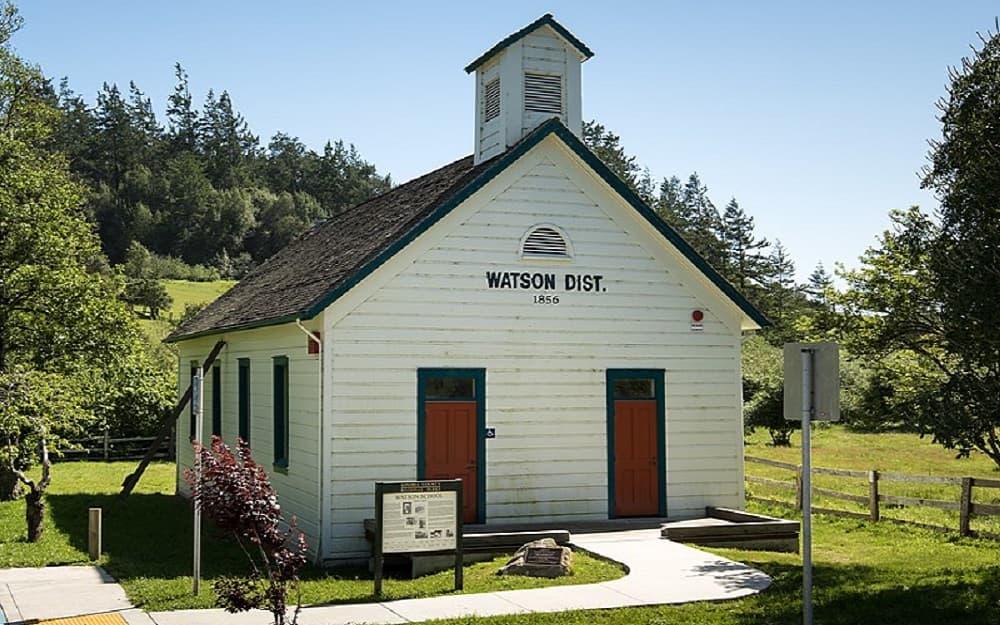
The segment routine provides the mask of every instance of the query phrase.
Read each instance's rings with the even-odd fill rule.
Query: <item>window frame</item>
[[[237,359],[238,367],[237,394],[237,436],[249,445],[250,442],[250,427],[252,410],[251,409],[250,385],[251,367],[249,358],[241,358]]]
[[[215,364],[212,368],[212,375],[211,430],[213,436],[222,436],[222,379],[221,364]]]
[[[273,421],[272,425],[273,441],[273,466],[280,471],[287,471],[289,464],[289,361],[287,356],[274,356],[272,360],[272,387]]]

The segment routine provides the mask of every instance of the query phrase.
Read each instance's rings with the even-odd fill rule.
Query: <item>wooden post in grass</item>
[[[970,525],[970,520],[972,493],[972,477],[963,477],[961,483],[960,510],[960,524],[959,531],[962,536],[968,536],[971,534]]]
[[[90,561],[95,561],[99,559],[102,551],[102,508],[89,508],[88,521],[89,519],[88,538],[88,553]]]
[[[878,485],[879,477],[879,472],[875,470],[868,471],[869,491],[869,506],[870,520],[877,523],[880,519],[879,500],[879,489]]]
[[[110,431],[108,427],[104,427],[103,444],[103,458],[105,462],[109,462],[110,448]]]

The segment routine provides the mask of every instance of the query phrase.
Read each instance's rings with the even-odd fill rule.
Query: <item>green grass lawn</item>
[[[839,425],[826,425],[815,428],[812,438],[812,464],[817,467],[864,470],[909,474],[998,479],[996,466],[982,453],[973,452],[969,458],[956,458],[956,453],[917,435],[908,433],[854,433]],[[959,502],[960,489],[958,485],[905,483],[882,480],[880,484],[880,494],[914,497]],[[894,507],[883,503],[880,510],[882,517],[936,525],[958,529],[960,513],[923,507]],[[799,431],[793,434],[791,447],[772,447],[766,431],[759,430],[747,440],[745,451],[747,455],[797,464],[801,462],[801,439]],[[867,480],[824,475],[813,475],[813,486],[863,496],[868,496]],[[814,494],[813,506],[867,514],[868,506]],[[747,484],[748,493],[767,498],[790,502],[794,499],[793,491],[757,484]],[[746,467],[747,474],[792,482],[793,474],[785,470],[749,463]],[[1000,517],[972,517],[971,528],[1000,534]],[[973,502],[1000,505],[1000,489],[975,488]]]
[[[162,280],[172,300],[171,307],[161,313],[159,320],[143,319],[140,322],[150,336],[158,341],[168,334],[171,328],[171,319],[175,322],[182,316],[187,305],[210,303],[231,288],[237,282],[230,280],[222,280],[210,282],[198,282],[179,280]]]
[[[814,622],[823,625],[978,625],[1000,622],[1000,545],[991,541],[959,538],[887,524],[878,525],[817,515],[814,520]],[[761,594],[726,602],[544,614],[512,615],[492,618],[433,621],[440,624],[585,625],[796,625],[801,623],[801,559],[797,555],[727,549],[710,549],[717,554],[746,563],[770,574],[775,582]],[[751,505],[754,511],[787,515],[783,510]]]
[[[136,465],[130,462],[83,462],[56,464],[53,469],[53,479],[48,496],[48,516],[42,542],[31,545],[24,540],[24,501],[0,503],[0,567],[40,566],[87,563],[87,508],[102,507],[104,511],[104,553],[100,563],[121,582],[133,603],[149,611],[214,607],[213,578],[245,572],[243,556],[236,545],[218,536],[206,519],[203,546],[203,586],[198,597],[191,596],[192,528],[190,505],[172,495],[175,469],[172,463],[152,463],[134,493],[123,503],[116,501],[119,484]],[[523,577],[496,577],[494,573],[506,561],[505,557],[468,566],[464,573],[464,593],[475,593],[568,584],[583,584],[614,579],[624,574],[619,566],[579,553],[574,554],[574,575],[554,580]],[[303,573],[302,596],[304,604],[374,601],[372,576],[364,569],[326,571],[311,567]],[[453,571],[447,571],[413,580],[386,579],[383,590],[383,599],[421,597],[452,592]]]
[[[885,523],[879,524],[814,515],[814,593],[816,624],[957,625],[1000,623],[1000,543]],[[211,606],[210,582],[199,597],[190,597],[190,514],[187,505],[171,496],[174,471],[172,463],[154,464],[128,502],[120,507],[113,502],[120,481],[134,466],[130,463],[83,463],[57,465],[49,501],[51,516],[41,545],[23,543],[23,503],[0,503],[0,567],[86,562],[86,507],[93,505],[105,506],[105,567],[120,579],[133,601],[149,610]],[[801,561],[798,555],[715,548],[716,553],[763,570],[774,578],[774,585],[763,593],[734,601],[551,614],[511,615],[493,618],[440,621],[449,624],[544,624],[631,625],[636,623],[709,625],[792,624],[801,623]],[[900,472],[995,476],[983,459],[954,460],[949,453],[908,435],[855,435],[836,427],[816,433],[817,465],[865,468],[874,459],[877,467]],[[365,571],[349,571],[334,575],[314,569],[306,573],[302,596],[306,603],[371,601],[371,579]],[[520,587],[544,582],[520,578],[495,578],[496,562],[466,568],[466,593]],[[388,597],[424,596],[449,592],[452,577],[446,572],[414,581],[388,580],[386,587]],[[208,580],[223,573],[240,569],[242,562],[232,545],[211,536],[205,540],[205,575]],[[577,583],[619,576],[617,568],[596,560],[567,581]],[[748,446],[748,453],[796,462],[800,449],[767,448],[762,437],[755,437]],[[789,510],[750,503],[750,510],[792,518]],[[881,446],[875,455],[864,450],[867,445]],[[766,467],[750,466],[752,472]]]

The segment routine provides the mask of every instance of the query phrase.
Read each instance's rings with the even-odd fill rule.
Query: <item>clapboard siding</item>
[[[292,323],[282,326],[229,333],[221,336],[179,342],[179,393],[187,389],[190,360],[203,360],[216,340],[223,339],[227,342],[217,361],[222,371],[222,439],[231,446],[235,445],[238,432],[238,360],[246,357],[250,362],[251,419],[250,440],[253,458],[267,469],[272,483],[278,493],[283,514],[287,520],[294,516],[311,549],[315,550],[319,544],[320,530],[319,506],[320,460],[317,442],[319,438],[319,357],[307,354],[306,335]],[[289,393],[289,465],[286,472],[273,470],[273,359],[276,355],[288,357]],[[184,470],[191,466],[193,455],[188,438],[188,410],[178,420],[177,458],[179,491],[186,495],[188,491],[182,477]],[[212,384],[209,374],[206,378],[204,405],[205,409],[203,440],[208,441],[211,435]]]
[[[663,242],[639,226],[623,204],[593,182],[568,173],[568,156],[545,142],[510,174],[494,181],[427,234],[427,242],[399,255],[376,273],[371,285],[327,310],[332,364],[329,395],[330,535],[326,558],[355,559],[368,554],[359,521],[373,514],[372,480],[403,480],[416,478],[417,370],[422,367],[486,368],[486,419],[497,435],[486,447],[486,514],[488,522],[598,519],[608,517],[606,369],[610,368],[665,369],[667,513],[689,516],[709,505],[742,506],[741,470],[736,459],[742,455],[739,377],[740,336],[731,305],[698,286],[689,266],[662,250]],[[533,290],[488,289],[485,271],[530,271],[556,274],[560,284],[567,273],[604,275],[605,293],[556,292],[562,301],[554,306],[532,304]],[[537,223],[555,223],[569,235],[576,257],[570,262],[528,262],[520,260],[517,245],[526,231]],[[696,308],[706,311],[703,332],[691,332],[690,312]]]

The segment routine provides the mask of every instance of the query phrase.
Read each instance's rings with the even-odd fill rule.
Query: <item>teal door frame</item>
[[[615,447],[614,414],[614,382],[623,379],[653,379],[656,404],[658,472],[658,516],[667,517],[666,494],[665,421],[665,373],[663,369],[606,369],[606,413],[607,435],[608,497],[608,519],[615,519],[615,475],[614,452]]]
[[[426,411],[426,381],[432,378],[473,379],[475,384],[474,399],[477,403],[476,432],[477,473],[476,478],[477,500],[476,523],[486,523],[486,488],[485,484],[486,468],[486,429],[485,410],[486,370],[482,368],[419,368],[417,372],[417,480],[425,479],[426,442],[425,437]]]

